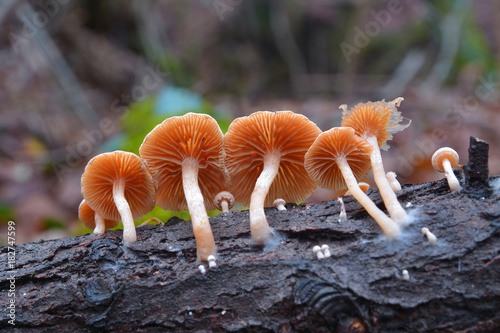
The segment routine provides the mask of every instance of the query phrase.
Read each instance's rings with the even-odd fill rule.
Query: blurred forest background
[[[352,0],[256,0],[252,1],[232,0],[101,1],[83,0],[0,0],[0,224],[1,242],[5,245],[7,221],[16,220],[16,243],[74,235],[90,232],[78,220],[77,210],[81,199],[80,178],[87,161],[98,153],[120,149],[136,152],[146,134],[166,117],[192,112],[206,112],[215,117],[225,132],[232,119],[261,110],[291,110],[305,115],[324,130],[341,125],[339,105],[404,97],[400,110],[413,123],[406,130],[395,135],[389,151],[383,153],[386,171],[395,170],[401,183],[416,183],[443,178],[431,166],[430,157],[437,148],[451,145],[460,155],[461,164],[466,163],[469,136],[474,135],[490,142],[490,174],[500,174],[500,104],[498,92],[500,48],[500,1]],[[150,214],[164,220],[173,215],[187,218],[186,213],[165,212],[157,208]],[[319,190],[310,200],[328,200],[330,194]]]

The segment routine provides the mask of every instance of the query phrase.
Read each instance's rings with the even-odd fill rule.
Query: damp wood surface
[[[400,240],[387,242],[375,222],[353,197],[344,197],[348,220],[339,222],[340,204],[336,201],[295,205],[287,204],[287,211],[266,208],[267,219],[279,236],[274,248],[264,250],[251,244],[248,211],[224,213],[210,219],[218,250],[217,268],[209,268],[204,276],[199,272],[191,222],[172,219],[164,225],[148,225],[137,229],[138,241],[127,248],[122,245],[122,230],[108,231],[103,236],[89,235],[16,245],[16,308],[15,327],[9,324],[6,310],[9,300],[6,296],[12,271],[8,269],[7,247],[1,248],[0,298],[0,329],[4,332],[96,332],[100,331],[137,332],[185,331],[192,332],[492,332],[500,330],[500,257],[499,253],[500,195],[498,190],[484,198],[462,192],[451,192],[444,180],[405,186],[397,194],[400,201],[415,220],[405,228]],[[312,251],[313,245],[329,244],[331,257],[319,261]],[[431,246],[420,230],[427,226],[438,238],[437,246]],[[383,210],[383,203],[377,190],[369,190],[368,195]],[[410,280],[403,279],[402,270],[409,271]],[[490,177],[490,182],[499,182],[498,177]]]

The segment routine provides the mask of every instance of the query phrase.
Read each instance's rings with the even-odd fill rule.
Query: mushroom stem
[[[448,159],[444,159],[443,162],[443,167],[445,171],[445,175],[448,181],[449,186],[451,191],[456,191],[461,189],[460,183],[453,172],[453,170],[450,162]]]
[[[95,218],[94,216],[95,222],[95,228],[93,232],[93,233],[100,234],[104,234],[106,229],[106,226],[103,218],[96,212],[95,213]]]
[[[128,245],[137,241],[136,231],[134,222],[130,207],[124,195],[125,186],[125,182],[122,178],[114,183],[113,188],[113,196],[114,202],[121,217],[122,222],[124,227],[123,234],[124,244]]]
[[[182,181],[189,212],[191,216],[193,230],[197,247],[197,257],[199,261],[207,261],[209,256],[217,254],[214,240],[207,213],[205,208],[203,196],[198,184],[198,176],[199,164],[194,158],[186,158],[182,163]]]
[[[400,228],[399,225],[381,211],[360,188],[353,173],[352,172],[345,157],[339,157],[337,160],[337,164],[343,176],[348,187],[352,194],[357,200],[376,221],[379,225],[384,233],[389,239],[393,239],[397,238],[400,232]]]
[[[371,136],[366,138],[367,141],[373,148],[372,152],[370,156],[373,172],[374,179],[380,192],[382,198],[391,218],[400,225],[406,223],[409,219],[408,215],[397,199],[396,195],[387,179],[384,169],[381,156],[377,138],[376,136]]]
[[[275,150],[264,155],[264,164],[263,169],[256,182],[254,190],[251,196],[250,207],[249,206],[250,224],[251,232],[253,240],[259,245],[266,245],[271,238],[272,234],[272,231],[267,221],[264,210],[264,203],[270,187],[274,179],[278,173],[281,157],[280,152]]]
[[[225,213],[229,212],[229,205],[227,201],[226,200],[222,200],[221,203],[222,212]]]

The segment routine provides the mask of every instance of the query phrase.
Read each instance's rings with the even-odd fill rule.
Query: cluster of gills
[[[396,239],[409,219],[406,212],[398,201],[394,191],[399,185],[394,176],[384,171],[380,150],[388,148],[387,142],[393,134],[406,128],[411,122],[401,123],[404,119],[397,109],[404,98],[398,98],[389,102],[384,101],[360,103],[349,110],[345,104],[340,107],[343,111],[342,125],[324,132],[304,116],[290,111],[267,112],[262,111],[233,120],[225,136],[216,121],[208,115],[191,113],[167,119],[153,129],[145,138],[139,150],[140,157],[130,152],[118,151],[100,154],[89,161],[82,176],[81,182],[83,198],[79,213],[81,221],[96,233],[101,233],[123,221],[123,243],[129,244],[137,241],[134,220],[147,214],[156,206],[173,211],[190,210],[198,260],[214,262],[216,247],[206,210],[218,209],[227,212],[236,201],[249,208],[251,234],[255,244],[266,246],[275,236],[267,221],[264,208],[274,205],[283,211],[285,202],[300,202],[307,198],[318,186],[333,190],[347,189],[377,222],[388,239]],[[389,216],[379,209],[360,188],[359,183],[371,169]],[[447,162],[443,168],[449,170]]]

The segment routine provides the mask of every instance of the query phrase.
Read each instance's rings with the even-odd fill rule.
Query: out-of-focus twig
[[[1,25],[3,20],[9,12],[11,10],[12,6],[15,2],[15,0],[4,0],[0,1],[0,27]],[[18,3],[19,5],[19,2]]]
[[[380,90],[380,96],[387,96],[387,98],[393,98],[389,96],[402,96],[407,86],[416,75],[423,65],[424,65],[426,56],[424,51],[418,50],[413,49],[408,52],[405,57],[398,66],[389,82],[386,83]]]
[[[271,2],[271,26],[276,45],[279,51],[287,64],[289,70],[292,88],[296,94],[299,91],[301,86],[299,80],[307,74],[307,68],[301,51],[294,39],[293,33],[289,17],[288,8],[291,4],[282,0],[280,0]]]
[[[442,85],[449,73],[458,50],[461,36],[463,22],[470,6],[468,1],[459,0],[454,3],[452,10],[445,17],[442,21],[440,26],[441,34],[441,43],[439,53],[435,62],[429,74],[423,83],[421,88],[424,93],[434,93]]]
[[[99,120],[99,116],[88,101],[78,80],[64,58],[47,31],[42,26],[36,28],[38,29],[32,38],[35,46],[40,50],[50,65],[51,70],[53,71],[55,76],[59,81],[62,89],[65,93],[69,102],[73,110],[83,123],[88,126],[94,126]],[[19,20],[27,26],[31,25],[28,17],[35,17],[36,13],[28,2],[16,9],[16,14]]]
[[[494,28],[494,33],[496,52],[497,66],[498,76],[500,79],[500,1],[496,0],[492,0],[491,2],[493,6],[493,11],[492,16],[493,14]]]

